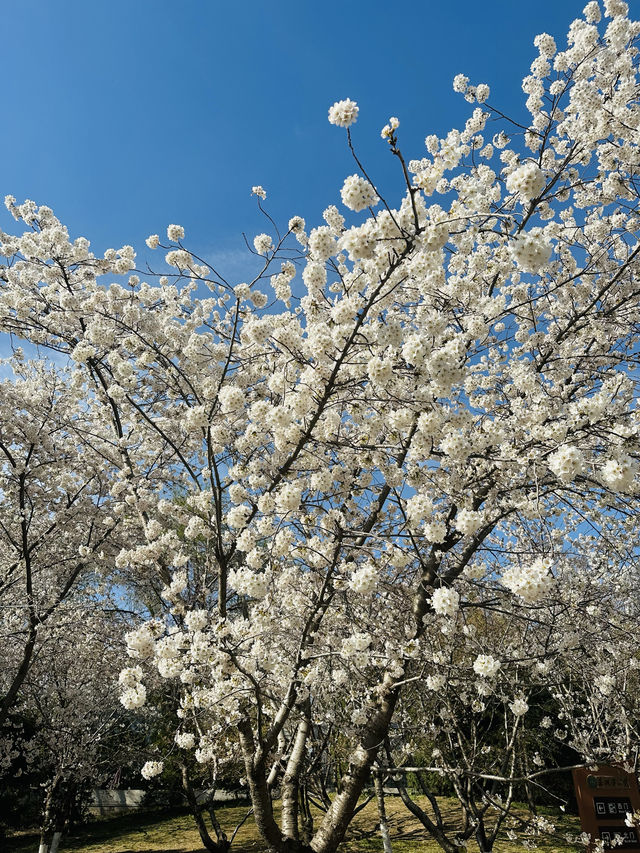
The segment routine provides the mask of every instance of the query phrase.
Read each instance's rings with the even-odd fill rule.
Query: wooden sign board
[[[605,848],[612,848],[612,841],[617,834],[624,840],[615,848],[632,851],[640,851],[640,836],[637,829],[625,825],[626,814],[640,811],[640,792],[635,774],[627,772],[619,767],[598,765],[597,769],[581,768],[573,771],[573,778],[582,830],[587,833],[595,840],[603,840]]]

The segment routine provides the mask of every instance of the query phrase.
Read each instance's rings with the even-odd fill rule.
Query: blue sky
[[[0,135],[0,192],[50,205],[75,235],[88,236],[97,252],[129,242],[144,252],[143,238],[173,222],[185,225],[189,248],[214,259],[233,276],[242,256],[242,230],[251,236],[264,228],[249,193],[253,184],[263,184],[269,193],[267,207],[281,224],[297,213],[316,225],[326,204],[337,202],[342,180],[356,170],[347,150],[344,131],[327,124],[327,109],[334,101],[349,96],[360,104],[360,117],[354,129],[356,145],[375,179],[394,201],[395,165],[378,133],[391,114],[400,117],[401,144],[408,159],[425,156],[423,137],[462,125],[471,108],[450,86],[458,71],[492,87],[491,102],[513,115],[523,115],[521,80],[535,54],[532,41],[537,32],[550,32],[563,47],[569,22],[581,12],[583,0],[508,0],[392,3],[387,0],[234,2],[214,0],[6,0],[2,3],[4,84],[2,94],[3,131]],[[12,220],[0,214],[0,224],[10,231]]]

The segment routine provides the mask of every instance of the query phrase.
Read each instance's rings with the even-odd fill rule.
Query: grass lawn
[[[76,851],[80,853],[200,853],[203,849],[193,820],[189,814],[175,812],[163,816],[147,814],[118,817],[85,825],[63,840],[60,851]],[[434,853],[441,850],[433,841],[429,840],[425,830],[404,808],[398,797],[389,797],[385,799],[392,836],[394,853]],[[379,834],[367,836],[377,825],[377,811],[371,802],[355,819],[349,837],[340,847],[341,853],[381,853],[382,843]],[[264,849],[250,817],[240,829],[234,841],[231,853],[264,853]],[[249,806],[224,806],[216,812],[221,824],[229,836],[237,824],[246,816]],[[33,834],[22,834],[8,838],[7,853],[36,853],[39,839]],[[559,839],[539,837],[536,841],[539,850],[549,853],[564,853],[577,848]],[[578,833],[580,828],[576,817],[550,818],[561,832]],[[458,822],[459,814],[454,800],[442,800],[443,817],[453,826]],[[505,839],[496,844],[496,853],[515,853],[524,849],[521,842],[511,843]],[[469,850],[478,850],[474,843]]]

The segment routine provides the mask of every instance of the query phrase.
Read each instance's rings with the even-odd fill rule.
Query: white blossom
[[[497,674],[501,666],[501,663],[490,655],[481,654],[478,655],[473,664],[473,669],[476,673],[478,675],[484,678],[492,678]]]
[[[510,193],[517,193],[522,201],[529,201],[539,195],[545,186],[545,181],[544,174],[536,163],[530,161],[521,165],[509,174],[506,179],[506,187]]]
[[[525,699],[521,697],[519,697],[509,704],[509,707],[511,711],[516,717],[520,717],[525,715],[529,709],[529,706]]]
[[[572,445],[563,445],[548,457],[548,466],[558,479],[564,483],[568,483],[572,481],[584,471],[585,465],[584,456],[580,449]]]
[[[537,273],[546,266],[551,256],[552,247],[545,237],[542,228],[536,227],[528,231],[524,231],[511,241],[510,249],[513,258],[521,269],[526,272]]]
[[[438,615],[452,617],[458,612],[460,596],[457,591],[448,587],[440,587],[435,589],[432,595],[432,607]]]
[[[359,109],[356,103],[349,99],[344,99],[333,104],[329,111],[329,122],[338,126],[348,128],[357,120]]]
[[[538,601],[550,592],[554,584],[554,578],[550,570],[551,560],[544,558],[539,558],[531,563],[511,566],[503,573],[501,580],[502,584],[527,603],[531,604]]]
[[[356,211],[360,211],[376,205],[379,200],[377,194],[369,181],[357,175],[352,175],[345,179],[341,192],[341,196],[343,204],[350,209]]]
[[[167,236],[170,241],[177,242],[183,239],[185,235],[184,227],[174,224],[172,224],[167,227]]]
[[[147,761],[141,769],[141,775],[148,780],[162,773],[164,768],[164,763],[160,761]]]

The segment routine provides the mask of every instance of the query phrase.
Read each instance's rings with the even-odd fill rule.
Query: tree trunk
[[[192,787],[191,782],[186,764],[181,764],[182,785],[189,808],[195,821],[203,846],[212,853],[225,853],[229,850],[230,846],[229,842],[217,823],[217,820],[214,824],[214,829],[218,837],[218,841],[214,841],[211,837],[208,831],[202,815],[202,811]]]
[[[237,724],[257,829],[267,845],[267,849],[278,853],[335,853],[344,838],[364,787],[370,775],[371,767],[388,733],[401,688],[392,675],[387,671],[378,687],[378,705],[370,721],[364,727],[357,746],[350,755],[347,769],[339,783],[337,797],[336,795],[308,846],[295,839],[284,838],[274,818],[269,790],[266,779],[265,764],[271,744],[268,739],[257,748],[250,719],[246,718]],[[423,568],[421,582],[414,596],[413,611],[415,622],[414,639],[420,638],[424,630],[423,618],[428,609],[429,595],[442,553],[452,548],[458,541],[458,534],[452,534],[439,550],[433,552]],[[283,723],[291,706],[286,700],[277,715],[277,723]],[[384,504],[386,497],[384,491],[379,498],[380,508]],[[295,689],[292,684],[288,693],[295,701]],[[463,563],[458,572],[462,571]]]
[[[313,815],[306,782],[302,782],[299,789],[299,797],[301,816],[301,832],[302,840],[308,845],[313,835],[313,828],[314,824]]]
[[[421,823],[442,849],[447,853],[457,853],[465,849],[452,842],[447,836],[441,818],[440,812],[434,808],[436,815],[436,823],[430,817],[409,795],[406,789],[406,784],[403,778],[395,783],[404,805]],[[423,791],[431,803],[431,797],[425,793],[422,783]]]
[[[489,840],[486,833],[483,820],[480,820],[475,833],[476,842],[477,842],[480,853],[492,853],[493,845]]]
[[[374,770],[374,782],[378,812],[380,832],[383,844],[383,853],[392,853],[392,846],[387,821],[384,798],[384,787],[380,770]]]
[[[349,757],[349,766],[341,781],[341,791],[334,799],[312,841],[313,850],[317,853],[334,853],[343,839],[363,789],[369,777],[371,767],[386,736],[399,695],[399,688],[387,673],[381,686],[379,707],[363,732],[358,746]]]
[[[217,838],[218,849],[221,851],[226,851],[230,849],[231,843],[228,839],[218,820],[212,801],[210,801],[207,807],[207,811],[211,820],[212,826]]]
[[[49,853],[58,853],[60,843],[63,833],[58,830],[54,832],[49,850]]]
[[[39,847],[39,853],[50,853],[50,848],[53,839],[55,798],[60,780],[60,775],[58,772],[53,778],[47,788],[47,792],[44,806]]]
[[[265,771],[265,763],[266,757],[262,752],[256,753],[255,744],[252,727],[250,720],[244,719],[238,725],[238,729],[247,779],[254,813],[254,820],[259,833],[267,845],[267,850],[279,853],[285,849],[283,836],[274,818],[271,798]]]
[[[304,716],[299,722],[293,746],[287,764],[281,787],[282,813],[281,825],[283,834],[285,838],[299,839],[298,811],[299,803],[299,781],[305,757],[306,743],[310,728],[310,702],[306,700],[303,712]]]

